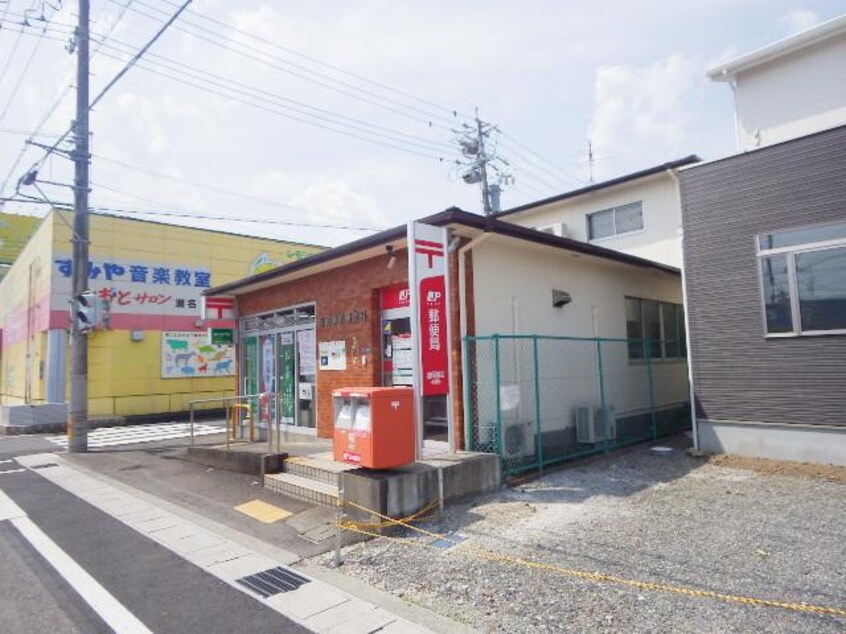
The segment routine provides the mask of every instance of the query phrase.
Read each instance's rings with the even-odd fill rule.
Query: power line
[[[92,210],[117,213],[160,216],[187,219],[210,220],[256,224],[264,224],[306,228],[341,230],[364,232],[381,232],[382,228],[356,226],[288,221],[276,219],[265,219],[249,217],[239,217],[235,218],[231,216],[202,214],[184,213],[169,211],[154,211],[106,207],[92,207]]]
[[[473,118],[472,115],[462,113],[457,110],[418,96],[414,95],[380,82],[308,55],[291,48],[284,46],[246,31],[232,26],[224,22],[198,12],[191,10],[190,14],[208,22],[212,23],[270,46],[336,72],[340,73],[411,100],[430,106],[447,113],[452,114],[453,118],[462,117],[469,120]],[[174,4],[169,0],[161,0],[167,4]]]
[[[20,88],[22,81],[26,76],[41,45],[45,40],[46,28],[46,22],[41,33],[42,37],[39,37],[34,45],[19,77],[12,90],[5,107],[0,114],[0,122],[2,122],[15,99]]]
[[[454,123],[454,119],[432,113],[338,79],[269,53],[261,49],[242,42],[230,43],[228,37],[184,19],[183,26],[174,27],[178,30],[215,46],[261,63],[280,71],[372,105],[421,122],[428,126],[441,125],[434,122],[436,118],[450,124]],[[133,7],[132,12],[157,21],[157,17]],[[136,5],[140,5],[159,12],[165,11],[136,0]],[[214,37],[224,39],[224,43],[202,35],[204,33]],[[361,95],[365,95],[386,103],[375,101]],[[191,27],[196,30],[191,30],[185,27]]]
[[[293,211],[304,213],[313,213],[308,210],[284,203],[240,192],[229,190],[213,185],[167,174],[147,168],[134,165],[112,158],[97,154],[91,155],[101,161],[102,161],[145,173],[159,178],[163,178],[199,189],[212,191],[237,198],[249,200],[263,204],[287,209]]]
[[[179,78],[149,67],[143,64],[138,64],[139,69],[177,81],[181,85],[185,85],[241,103],[266,112],[339,134],[413,154],[441,162],[445,160],[442,156],[416,150],[396,143],[402,143],[408,145],[412,143],[399,139],[395,139],[395,143],[380,140],[344,130],[339,129],[293,115],[275,108],[265,106],[246,99],[213,89],[205,85]],[[242,91],[233,91],[233,89],[224,89],[237,94]],[[261,98],[249,95],[251,99],[263,100]],[[105,57],[121,58],[104,53]]]
[[[16,171],[27,150],[29,145],[47,123],[70,92],[73,85],[68,83],[57,96],[51,106],[25,141],[20,151],[0,186],[0,197],[4,194],[9,180]],[[114,22],[110,26],[109,31],[101,37],[99,42],[95,46],[92,57],[98,53],[104,42],[111,34],[123,18],[126,12],[133,0],[128,0],[126,5],[121,10]],[[105,0],[96,17],[95,22],[99,19],[108,3]],[[67,25],[71,30],[76,28],[72,25]],[[2,201],[0,201],[0,207],[2,207]],[[62,136],[57,134],[52,136]],[[70,81],[69,77],[66,82]]]
[[[144,65],[158,69],[162,68],[175,73],[205,82],[240,95],[245,95],[303,115],[370,134],[375,134],[395,141],[435,151],[453,150],[449,144],[366,121],[362,119],[347,116],[328,109],[318,107],[287,97],[177,61],[161,55],[151,54],[150,58],[164,62],[146,60]],[[113,44],[106,44],[106,47],[124,55],[129,54],[120,47],[131,48],[130,45],[112,40]],[[374,132],[359,127],[364,126],[382,132]],[[400,135],[412,140],[400,139]],[[226,84],[230,84],[241,88],[230,87]],[[345,121],[352,122],[357,125],[345,123]],[[148,68],[151,72],[155,72],[152,68]]]
[[[231,215],[208,213],[199,214],[159,209],[136,209],[107,205],[90,206],[91,211],[105,213],[136,215],[146,215],[188,219],[207,220],[288,226],[292,227],[365,232],[381,232],[384,228],[326,223],[315,223],[251,217],[232,217]],[[1,199],[4,202],[13,202],[52,206],[64,210],[73,210],[73,205],[69,203],[14,197]],[[109,189],[100,184],[96,184],[102,189]]]

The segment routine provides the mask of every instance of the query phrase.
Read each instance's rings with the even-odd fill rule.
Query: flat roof
[[[650,260],[572,239],[558,236],[498,220],[491,216],[481,216],[453,207],[442,212],[419,220],[423,223],[439,226],[457,225],[484,232],[497,234],[616,262],[676,275],[680,274],[680,269]],[[349,256],[364,252],[384,244],[404,239],[407,235],[407,225],[400,226],[327,250],[264,272],[206,290],[203,295],[215,295],[240,294],[265,287],[277,279],[281,282],[284,277],[296,272],[305,272],[309,269]]]
[[[846,34],[846,14],[820,24],[816,26],[768,45],[716,66],[707,71],[707,76],[715,81],[729,81],[737,74],[776,59],[841,35]]]
[[[655,175],[670,169],[675,169],[698,162],[702,159],[698,155],[693,154],[682,158],[594,184],[581,188],[502,211],[491,216],[496,218],[541,207],[553,203],[577,197],[601,190]]]

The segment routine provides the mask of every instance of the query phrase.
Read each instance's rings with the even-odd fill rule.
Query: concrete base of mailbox
[[[500,458],[494,454],[462,453],[438,456],[395,469],[381,471],[360,469],[345,472],[341,475],[345,500],[392,517],[403,517],[418,511],[439,498],[439,470],[442,474],[444,500],[449,501],[472,495],[479,495],[496,490],[501,484]],[[356,519],[372,519],[365,513],[348,507],[347,514]]]

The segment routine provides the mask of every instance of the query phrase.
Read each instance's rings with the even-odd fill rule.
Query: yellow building
[[[89,334],[89,416],[98,417],[155,415],[186,411],[189,400],[234,394],[236,384],[234,346],[210,344],[207,337],[207,327],[234,327],[236,322],[224,319],[201,320],[201,291],[321,251],[321,247],[98,214],[90,216],[89,288],[100,298],[109,326]],[[71,231],[55,210],[44,218],[0,284],[0,406],[64,403],[69,390],[69,310],[71,295]],[[73,214],[63,212],[70,223]]]
[[[0,281],[4,277],[36,229],[40,221],[39,217],[0,212]]]

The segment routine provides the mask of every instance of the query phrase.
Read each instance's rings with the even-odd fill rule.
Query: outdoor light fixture
[[[396,257],[393,252],[394,248],[391,244],[385,246],[385,249],[388,255],[388,261],[385,268],[391,269],[395,265],[396,261]]]

